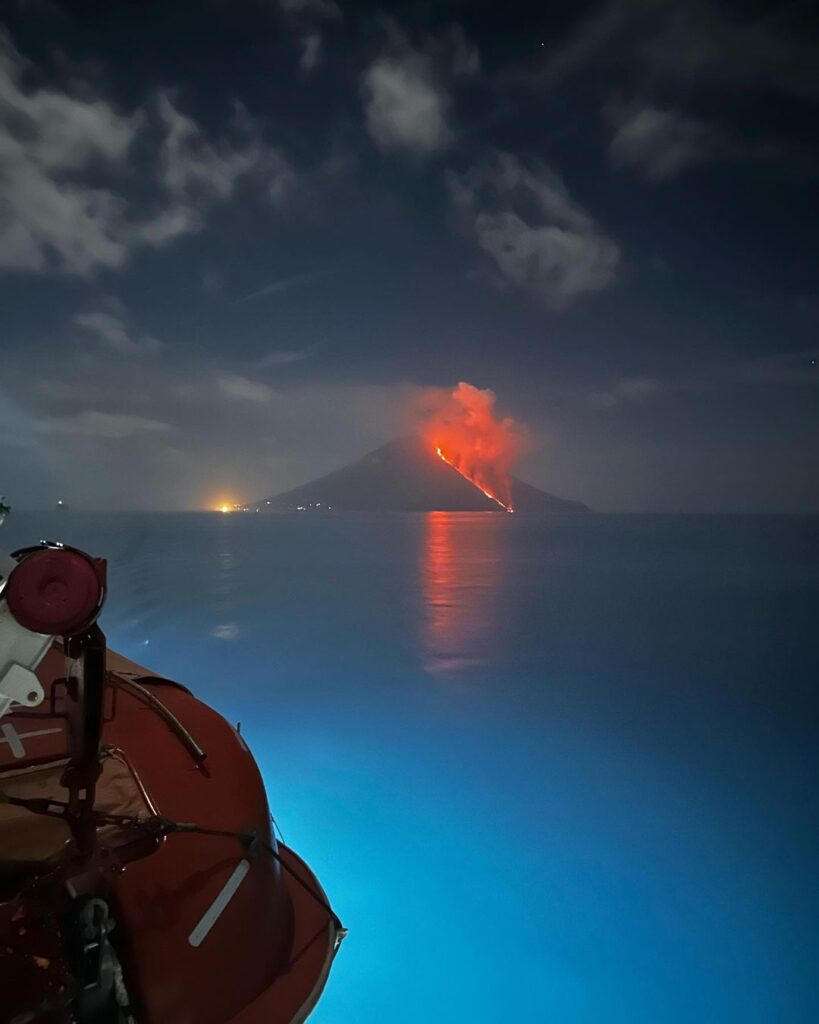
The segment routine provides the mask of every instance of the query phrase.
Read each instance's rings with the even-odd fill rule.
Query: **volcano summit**
[[[369,453],[359,460],[311,482],[256,503],[260,511],[283,512],[302,510],[367,511],[504,511],[504,506],[467,479],[422,439],[409,437],[397,439]],[[511,476],[509,482],[513,510],[525,514],[579,514],[591,511],[584,504],[555,497]]]

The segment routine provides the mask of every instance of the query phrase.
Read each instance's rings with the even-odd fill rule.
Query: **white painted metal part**
[[[48,651],[53,638],[47,635],[30,632],[18,624],[11,614],[2,596],[6,581],[17,563],[8,556],[0,556],[0,718],[16,705],[34,708],[44,700],[44,691],[34,671]]]

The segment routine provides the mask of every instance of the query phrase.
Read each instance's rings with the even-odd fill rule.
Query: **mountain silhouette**
[[[391,441],[350,464],[305,484],[257,502],[255,507],[264,512],[284,512],[300,510],[369,511],[502,511],[496,503],[440,458],[420,438],[406,437]],[[511,487],[514,510],[522,514],[580,514],[589,512],[588,507],[579,502],[561,499],[513,477]]]

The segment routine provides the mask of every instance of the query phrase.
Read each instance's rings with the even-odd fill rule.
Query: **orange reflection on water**
[[[499,545],[504,516],[500,514],[431,512],[426,515],[422,570],[422,580],[425,608],[422,642],[424,666],[431,674],[452,675],[491,661],[494,652],[498,625],[497,605],[500,562]]]

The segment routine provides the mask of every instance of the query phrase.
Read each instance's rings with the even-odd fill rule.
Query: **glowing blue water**
[[[102,620],[112,647],[186,684],[241,726],[258,756],[284,837],[312,863],[350,932],[314,1018],[318,1024],[403,1024],[407,1022],[553,1021],[562,1024],[713,1022],[781,1024],[819,1020],[815,971],[819,953],[817,683],[819,676],[819,519],[596,517],[537,524],[504,514],[407,516],[385,518],[138,515],[13,516],[0,534],[4,548],[53,534],[110,558],[111,599]]]

